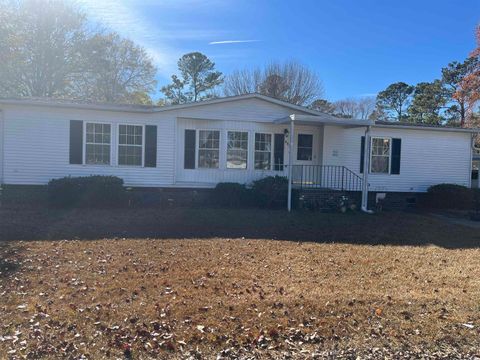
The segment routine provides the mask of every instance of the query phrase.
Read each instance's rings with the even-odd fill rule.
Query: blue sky
[[[454,60],[463,60],[474,47],[474,28],[480,21],[480,0],[325,0],[291,1],[269,0],[143,0],[79,0],[91,17],[145,47],[152,56],[159,70],[159,86],[168,83],[170,75],[176,72],[176,62],[183,53],[194,51],[203,52],[215,62],[219,70],[227,74],[233,70],[253,67],[277,60],[295,59],[307,65],[318,73],[325,86],[325,98],[331,100],[375,94],[393,82],[402,81],[413,84],[438,78],[442,67]]]

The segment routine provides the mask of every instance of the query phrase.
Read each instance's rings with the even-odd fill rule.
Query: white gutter
[[[474,133],[478,133],[479,129],[477,128],[463,128],[443,127],[427,126],[403,125],[399,125],[392,123],[391,125],[379,124],[374,124],[375,128],[398,129],[420,130],[427,131],[434,131],[453,132]]]
[[[293,166],[294,140],[294,125],[295,115],[291,115],[290,118],[290,131],[289,150],[289,154],[288,177],[288,197],[287,208],[288,212],[290,212],[292,207],[292,177],[293,171],[292,164]]]
[[[363,164],[363,174],[362,193],[361,210],[366,213],[371,214],[375,213],[371,210],[368,210],[368,190],[369,186],[368,181],[368,177],[370,166],[370,142],[371,144],[370,136],[371,126],[367,126],[365,133],[364,155]]]

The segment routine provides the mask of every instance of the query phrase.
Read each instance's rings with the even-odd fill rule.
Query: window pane
[[[258,170],[271,170],[271,148],[272,150],[271,141],[271,134],[255,133],[255,162],[254,167]]]
[[[111,129],[109,124],[86,123],[86,133],[85,162],[88,164],[99,164],[106,165],[110,164],[110,139],[111,141],[110,133]]]
[[[373,138],[372,141],[372,154],[375,155],[389,155],[390,149],[390,139]]]
[[[297,156],[297,160],[306,161],[311,161],[312,159],[313,135],[309,134],[299,134],[298,137]]]
[[[199,150],[198,161],[200,169],[201,168],[218,168],[219,166],[219,151],[217,150]]]
[[[381,156],[372,156],[372,161],[371,172],[374,173],[389,173],[389,157]]]
[[[270,153],[266,152],[255,152],[255,169],[260,170],[270,170],[271,166],[271,157]]]
[[[298,137],[298,146],[301,147],[310,147],[311,149],[313,142],[313,135],[309,134],[299,134]]]
[[[142,166],[143,127],[139,125],[119,125],[119,155],[118,159],[119,165]]]
[[[298,148],[297,156],[297,160],[307,161],[311,161],[312,159],[312,149],[310,148]]]
[[[142,164],[142,149],[141,147],[125,145],[120,145],[119,148],[119,165],[141,166]]]
[[[248,132],[234,132],[230,131],[227,135],[228,136],[227,147],[227,168],[238,169],[247,169],[248,147]]]
[[[386,138],[372,138],[372,147],[371,170],[372,173],[383,173],[388,174],[390,170],[389,168],[390,164],[390,139]]]
[[[220,131],[203,130],[199,130],[199,137],[198,168],[219,168],[219,147]]]

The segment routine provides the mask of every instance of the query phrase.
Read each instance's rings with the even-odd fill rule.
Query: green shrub
[[[56,207],[114,207],[126,205],[126,194],[122,179],[112,176],[89,176],[87,177],[67,177],[51,180],[48,184],[48,200],[50,205]]]
[[[439,184],[430,187],[427,191],[424,201],[424,206],[427,207],[441,209],[455,209],[466,210],[471,209],[474,205],[474,192],[470,189],[464,186],[453,184]]]
[[[250,194],[248,190],[245,185],[237,183],[230,183],[226,182],[224,183],[218,183],[215,188],[213,192],[213,197],[215,204],[222,206],[233,207],[239,207],[249,205]]]
[[[252,198],[254,202],[257,206],[271,208],[282,207],[286,206],[288,194],[288,178],[280,176],[276,176],[270,176],[253,182],[251,190],[252,192]]]

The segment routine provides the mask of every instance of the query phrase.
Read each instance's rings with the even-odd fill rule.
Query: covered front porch
[[[368,194],[368,171],[361,175],[345,165],[338,155],[338,150],[330,148],[325,130],[326,127],[340,133],[346,129],[355,128],[365,128],[365,137],[369,137],[370,128],[374,123],[369,120],[359,120],[339,118],[325,114],[324,116],[299,115],[293,114],[289,116],[275,121],[278,124],[288,125],[288,129],[286,133],[288,145],[288,162],[286,166],[286,174],[289,180],[288,202],[287,207],[290,212],[292,205],[292,189],[307,190],[325,190],[347,192],[362,192],[362,209],[366,210]],[[319,135],[319,144],[315,144],[315,136],[302,133],[304,128],[314,128]],[[365,141],[362,145],[362,153],[368,153],[369,141]],[[363,168],[368,168],[369,156],[363,156]],[[318,148],[318,154],[313,154],[309,149]],[[360,160],[360,150],[358,154]]]

